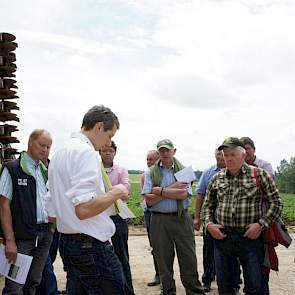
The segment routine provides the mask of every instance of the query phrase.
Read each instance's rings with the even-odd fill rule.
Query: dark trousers
[[[58,290],[56,277],[54,273],[54,271],[53,264],[56,258],[57,253],[59,245],[60,233],[56,230],[54,231],[52,242],[49,250],[49,254],[46,261],[43,271],[42,275],[42,279],[40,285],[37,287],[36,292],[37,295],[57,295],[61,293]]]
[[[101,242],[97,240],[89,241],[85,242],[73,239],[64,234],[61,234],[60,245],[60,252],[64,263],[64,267],[67,272],[67,294],[70,295],[105,295],[109,294],[116,295],[126,295],[124,288],[125,280],[121,264],[113,250],[113,246],[108,242]]]
[[[126,281],[126,287],[125,285],[126,291],[126,295],[134,295],[134,291],[132,282],[132,278],[131,273],[129,261],[128,238],[128,224],[126,220],[121,218],[118,214],[114,216],[110,216],[116,226],[116,230],[115,234],[111,238],[114,249],[114,250],[120,261],[121,262]]]
[[[226,294],[228,295],[235,294],[235,288],[237,273],[236,261],[239,259],[243,272],[245,287],[245,294],[250,295],[263,295],[262,276],[262,265],[264,256],[263,243],[262,238],[254,239],[243,238],[243,234],[233,232],[231,233],[227,233],[227,237],[222,240],[214,240],[215,262],[217,281],[219,294]]]
[[[202,280],[203,284],[210,285],[215,279],[215,271],[214,250],[214,240],[212,236],[208,233],[206,233],[204,229],[203,232],[203,269],[204,271],[202,276]]]
[[[175,249],[178,258],[181,280],[187,295],[204,294],[198,277],[197,264],[197,260],[195,250],[195,242],[192,218],[185,212],[184,215],[180,220],[177,215],[158,214],[152,213],[151,222],[151,239],[159,269],[160,279],[163,286],[163,295],[176,295],[176,288],[173,276],[173,266],[175,254]]]
[[[5,281],[5,286],[1,294],[8,295],[8,294],[15,295],[34,295],[36,291],[36,288],[39,284],[41,280],[42,276],[42,272],[48,255],[49,249],[52,239],[52,233],[50,229],[38,232],[38,241],[36,246],[36,240],[16,241],[18,252],[23,254],[33,256],[33,258],[29,272],[25,284],[23,285],[6,278]]]
[[[147,208],[144,212],[144,218],[145,224],[147,231],[149,242],[149,243],[152,248],[151,239],[151,214],[152,214],[150,210],[148,209]],[[154,253],[153,249],[151,252],[153,259],[155,272],[155,276],[159,276],[159,272],[158,267]]]

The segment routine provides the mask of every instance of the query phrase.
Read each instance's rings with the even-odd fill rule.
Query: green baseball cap
[[[245,148],[243,143],[239,138],[233,137],[228,137],[230,138],[226,138],[223,142],[222,145],[218,147],[218,149],[219,151],[224,149],[224,148],[228,147],[232,148],[240,146],[241,147]]]
[[[164,140],[160,140],[157,144],[157,149],[159,150],[161,148],[166,148],[170,150],[170,149],[174,149],[174,146],[171,140],[167,139],[162,139]]]

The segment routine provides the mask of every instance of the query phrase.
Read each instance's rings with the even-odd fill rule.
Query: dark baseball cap
[[[174,146],[171,140],[167,139],[162,139],[164,140],[160,140],[157,144],[157,149],[159,150],[161,148],[166,148],[170,150],[170,149],[174,149]]]
[[[240,140],[244,145],[248,145],[246,144],[250,145],[254,150],[255,148],[254,142],[251,138],[247,137],[244,137],[240,138]]]
[[[218,149],[219,151],[224,149],[225,148],[229,147],[230,148],[238,147],[239,146],[245,148],[243,143],[239,138],[235,137],[230,137],[226,138],[223,142],[222,145],[218,147]]]

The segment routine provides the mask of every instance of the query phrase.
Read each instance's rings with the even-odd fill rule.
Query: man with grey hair
[[[27,151],[22,153],[18,159],[5,163],[0,178],[0,198],[1,220],[5,246],[5,253],[6,257],[10,263],[14,264],[17,257],[17,253],[33,256],[31,267],[27,278],[25,284],[20,284],[6,278],[3,294],[35,294],[36,288],[41,281],[42,273],[52,239],[52,229],[48,221],[48,217],[45,208],[45,202],[47,175],[47,169],[41,160],[48,154],[51,147],[52,141],[50,133],[42,129],[37,129],[32,132],[29,138]]]
[[[257,176],[262,186],[270,206],[265,215],[261,213],[262,198],[260,190],[257,186],[254,174],[254,168],[245,163],[245,158],[246,154],[243,143],[239,139],[234,137],[226,138],[218,149],[223,152],[226,168],[215,175],[208,186],[205,199],[205,222],[206,230],[211,234],[214,239],[215,264],[219,294],[236,294],[234,285],[235,271],[234,267],[237,257],[242,265],[245,284],[245,290],[247,295],[259,295],[263,294],[263,288],[262,267],[264,256],[264,250],[261,232],[268,227],[280,217],[282,210],[282,202],[275,184],[272,178],[262,169],[256,168]]]

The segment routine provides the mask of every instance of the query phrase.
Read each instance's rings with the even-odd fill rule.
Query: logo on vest
[[[21,186],[27,186],[27,179],[23,179],[19,178],[18,181],[18,185]]]

